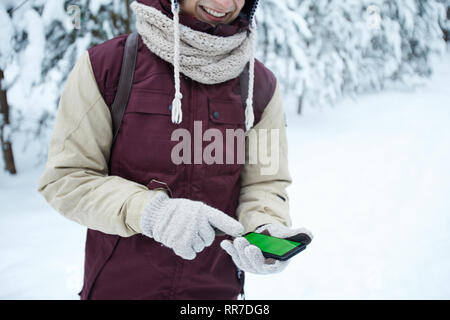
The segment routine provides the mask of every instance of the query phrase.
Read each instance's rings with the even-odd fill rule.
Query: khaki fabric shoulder
[[[108,163],[112,139],[112,122],[110,112],[99,91],[95,79],[87,50],[77,62],[69,76],[60,99],[55,123],[49,146],[48,157],[45,169],[39,181],[38,190],[52,207],[64,216],[91,229],[127,237],[141,232],[140,225],[140,216],[143,209],[150,200],[158,191],[150,191],[147,187],[122,178],[117,176],[108,176]]]
[[[288,150],[284,114],[279,84],[277,83],[276,88],[273,96],[263,112],[261,120],[249,132],[246,138],[246,161],[241,176],[241,190],[237,215],[240,222],[244,225],[246,232],[254,231],[258,227],[265,224],[274,223],[280,223],[291,227],[291,221],[289,213],[289,200],[286,189],[292,182],[288,167]],[[262,133],[266,132],[267,150],[263,150],[269,159],[278,159],[278,169],[273,173],[268,174],[265,170],[270,166],[267,161],[260,157],[261,152],[260,148],[259,140],[264,139]],[[256,161],[250,162],[249,156],[257,154]],[[276,134],[272,143],[272,132]]]

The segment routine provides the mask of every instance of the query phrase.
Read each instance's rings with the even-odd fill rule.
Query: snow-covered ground
[[[294,226],[310,228],[316,237],[306,250],[294,258],[283,273],[270,276],[247,275],[246,294],[248,299],[450,299],[450,91],[448,85],[450,78],[450,55],[440,62],[436,73],[427,85],[412,91],[387,91],[380,94],[360,96],[355,100],[347,99],[334,107],[320,110],[308,108],[300,118],[295,113],[295,103],[286,98],[285,103],[288,119],[290,167],[294,182],[289,191]],[[20,174],[13,178],[0,172],[0,299],[76,299],[81,285],[85,229],[65,219],[55,212],[36,191],[37,181],[44,167],[33,168],[33,158],[30,152],[25,156],[19,157],[17,163]]]

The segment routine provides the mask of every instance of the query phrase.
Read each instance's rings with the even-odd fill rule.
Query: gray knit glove
[[[264,257],[261,250],[254,245],[251,245],[247,239],[243,237],[237,237],[234,241],[224,240],[221,242],[221,246],[232,258],[237,267],[244,271],[256,274],[269,274],[281,272],[288,264],[290,260],[282,261]],[[269,235],[280,238],[286,238],[299,235],[305,239],[308,239],[308,243],[312,240],[313,236],[311,232],[305,228],[291,229],[281,224],[267,224],[255,230],[255,232]]]
[[[170,198],[164,191],[157,191],[157,193],[143,210],[140,223],[143,234],[155,240],[172,249],[179,256],[185,259],[190,260],[194,259],[199,252],[212,244],[215,238],[215,231],[213,227],[218,229],[232,236],[239,236],[243,234],[244,228],[240,223],[221,211],[211,207],[199,201],[194,201],[187,199],[180,198],[176,199]]]

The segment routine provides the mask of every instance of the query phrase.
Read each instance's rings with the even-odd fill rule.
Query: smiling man
[[[246,232],[257,231],[283,238],[302,233],[310,240],[311,235],[306,229],[291,229],[286,188],[291,182],[287,161],[287,142],[280,90],[274,74],[254,57],[256,0],[185,0],[181,2],[166,0],[138,0],[131,5],[136,17],[138,35],[133,82],[123,82],[121,75],[130,71],[128,62],[128,40],[136,37],[122,35],[90,49],[83,54],[69,76],[60,100],[46,167],[40,180],[38,190],[56,210],[66,217],[88,228],[86,241],[84,283],[80,295],[82,299],[236,299],[243,290],[243,272],[267,274],[282,271],[288,262],[264,259],[261,251],[241,236]],[[176,164],[171,160],[171,152],[176,142],[171,141],[172,132],[180,128],[194,136],[194,123],[199,124],[202,130],[215,129],[223,135],[230,129],[254,132],[259,129],[279,131],[279,171],[270,175],[261,174],[263,164],[234,162],[205,164],[186,163]],[[112,107],[124,84],[131,90],[117,135],[113,135]],[[230,150],[225,144],[222,151],[225,157]],[[250,149],[247,138],[244,147]]]
[[[196,18],[201,21],[208,23],[214,26],[220,23],[229,24],[237,18],[241,11],[245,3],[245,0],[229,0],[217,1],[199,0],[195,1],[189,0],[185,0],[180,2],[181,13],[190,15]]]

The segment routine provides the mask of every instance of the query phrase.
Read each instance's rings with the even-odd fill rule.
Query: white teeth
[[[216,17],[223,17],[227,14],[224,13],[221,13],[217,12],[205,7],[203,7],[205,11],[212,15]]]

